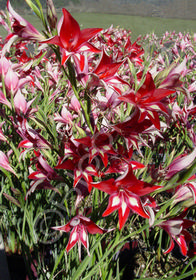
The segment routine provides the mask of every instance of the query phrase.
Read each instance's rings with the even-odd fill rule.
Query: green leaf
[[[92,258],[87,255],[78,268],[72,277],[72,279],[76,280],[80,278],[82,274],[86,269],[86,268],[90,262]],[[92,255],[94,251],[99,245],[99,244],[105,235],[102,235],[101,238],[96,241],[94,245],[90,251],[90,255]],[[90,276],[88,274],[87,277],[83,278],[83,280],[86,279],[88,279],[86,278]],[[99,264],[95,266],[97,270],[98,265],[100,264],[98,263]],[[93,272],[94,274],[94,271]]]
[[[47,51],[45,51],[40,57],[33,62],[32,67],[34,67],[39,64],[44,56],[46,55]]]
[[[26,2],[29,6],[40,19],[41,19],[41,15],[40,11],[36,5],[30,0],[25,0]]]
[[[166,210],[172,203],[173,199],[169,199],[161,208],[158,212],[155,217],[155,219],[156,221],[165,210],[166,212]]]
[[[158,72],[158,73],[155,78],[154,80],[156,87],[160,86],[160,85],[165,79],[171,71],[173,69],[174,69],[179,61],[180,58],[178,58],[170,64],[169,67],[168,67],[162,71]]]

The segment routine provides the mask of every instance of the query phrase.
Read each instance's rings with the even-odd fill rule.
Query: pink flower
[[[14,10],[11,5],[9,0],[7,2],[7,7],[8,11],[12,17],[12,23],[11,23],[13,31],[13,34],[15,34],[19,37],[23,39],[40,41],[44,39],[43,35],[41,35],[33,25],[23,18],[17,13]]]
[[[167,72],[167,75],[163,81],[161,83],[159,87],[161,89],[175,89],[179,87],[181,87],[182,83],[179,79],[180,79],[180,77],[186,74],[187,70],[186,66],[187,60],[187,58],[186,58],[182,61],[183,62],[175,67],[174,66],[168,74]]]
[[[18,147],[19,147],[27,149],[36,148],[43,149],[47,149],[51,148],[51,144],[41,135],[39,130],[36,130],[31,127],[27,122],[27,120],[23,118],[18,118],[20,119],[18,123],[17,133],[20,135],[23,140],[19,143]],[[28,150],[24,151],[27,152],[27,151]],[[22,154],[24,152],[23,150]]]
[[[12,108],[11,104],[6,98],[3,92],[0,90],[0,103],[7,105],[11,110],[11,106]]]
[[[179,245],[181,252],[184,256],[186,256],[188,247],[187,245],[192,239],[191,235],[186,229],[192,226],[192,225],[196,223],[187,219],[182,219],[181,217],[177,217],[166,221],[161,222],[158,226],[162,228],[169,234],[170,238],[170,244],[169,248],[165,251],[165,255],[166,254],[172,251],[174,247],[174,241]]]
[[[186,208],[196,204],[196,182],[190,180],[194,180],[196,177],[194,174],[188,181],[189,181],[188,183],[181,185],[180,185],[176,188],[175,193],[173,197],[174,199],[172,203],[173,204],[175,204],[179,202],[184,202],[180,204],[185,207],[187,207]]]
[[[10,67],[7,72],[4,78],[5,85],[8,91],[9,91],[13,94],[15,94],[19,88],[20,90],[24,85],[25,84],[32,81],[32,77],[31,76],[27,76],[24,78],[19,78],[18,73],[12,70],[12,68]]]
[[[16,174],[12,167],[11,166],[7,157],[1,150],[0,153],[0,167],[1,167],[10,172],[11,172],[16,175]]]
[[[185,169],[191,165],[195,159],[196,157],[196,148],[194,148],[194,150],[188,155],[182,155],[174,159],[170,165],[169,164],[168,170],[166,175],[166,179],[169,179],[178,172]]]
[[[5,83],[7,89],[13,93],[18,89],[19,79],[18,75],[10,68],[8,72],[7,70],[7,72],[4,79]]]
[[[79,258],[81,261],[81,244],[83,244],[83,245],[87,250],[88,255],[90,255],[89,250],[89,248],[88,233],[93,234],[98,234],[96,233],[102,234],[108,231],[103,229],[102,229],[93,222],[88,218],[81,215],[78,215],[73,218],[66,224],[62,226],[53,227],[54,230],[58,230],[60,231],[67,232],[71,231],[69,241],[67,245],[66,250],[68,252],[74,247],[77,242],[78,244]]]
[[[35,157],[32,159],[30,160],[33,161],[35,163],[37,171],[31,171],[30,175],[27,177],[32,180],[31,184],[31,188],[28,191],[26,197],[37,189],[51,189],[57,192],[59,192],[58,189],[53,186],[50,182],[53,180],[62,180],[62,177],[57,174],[51,166],[47,163],[46,159],[42,156],[40,152],[38,152],[34,151]]]
[[[0,141],[4,141],[7,142],[7,140],[5,136],[4,135],[3,131],[2,130],[2,126],[3,126],[5,122],[1,122],[3,123],[0,123]]]
[[[63,124],[68,124],[72,125],[73,116],[72,115],[67,109],[65,105],[62,107],[61,114],[60,116],[59,113],[56,113],[54,117],[54,120]]]
[[[9,60],[7,60],[5,56],[2,56],[0,59],[0,75],[6,76],[5,75],[8,71],[10,67],[10,63]]]
[[[15,109],[17,114],[20,115],[22,114],[26,117],[31,115],[32,113],[37,111],[37,109],[36,108],[30,109],[30,107],[35,99],[36,97],[31,100],[32,101],[27,102],[25,98],[21,92],[22,91],[18,90],[14,98],[14,103]]]

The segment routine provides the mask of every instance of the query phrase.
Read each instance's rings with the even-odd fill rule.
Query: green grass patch
[[[148,33],[154,32],[157,36],[162,36],[165,31],[174,31],[183,33],[188,32],[192,33],[196,32],[196,20],[187,20],[162,18],[150,17],[132,16],[126,15],[104,14],[96,13],[73,13],[74,18],[78,21],[82,29],[90,27],[101,27],[105,29],[108,28],[113,24],[114,28],[118,26],[122,28],[128,29],[132,31],[132,37],[134,41],[139,35],[144,35]],[[40,20],[34,15],[25,14],[27,15],[21,15],[34,25],[37,29],[41,31],[42,27],[40,24]],[[0,29],[0,34],[4,37],[6,33],[1,26]],[[60,19],[61,14],[59,14]]]

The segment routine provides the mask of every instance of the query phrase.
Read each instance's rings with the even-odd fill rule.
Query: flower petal
[[[122,203],[121,199],[118,195],[117,193],[114,194],[109,197],[109,203],[107,208],[102,215],[104,217],[109,215],[113,212],[121,207],[121,203]]]
[[[173,236],[174,239],[179,246],[182,254],[185,256],[187,255],[187,245],[185,239],[183,235],[182,235],[175,237]]]
[[[78,228],[76,226],[71,232],[70,236],[69,241],[66,248],[67,253],[72,249],[79,240],[79,233],[77,231]]]
[[[129,194],[128,196],[127,193],[125,197],[126,201],[126,202],[130,209],[134,212],[145,218],[149,218],[149,216],[145,210],[145,209],[142,204],[140,199],[137,195],[133,194]]]
[[[129,215],[130,211],[130,209],[127,204],[125,200],[124,199],[123,197],[122,200],[121,206],[118,210],[119,218],[119,229],[121,230],[125,223]]]
[[[108,180],[97,183],[93,183],[89,184],[92,186],[90,187],[94,187],[109,194],[115,193],[114,192],[118,189],[114,182],[116,181],[112,178],[110,179],[108,179]]]
[[[164,253],[164,254],[168,254],[169,253],[173,250],[174,246],[174,242],[170,236],[170,243],[169,247]]]
[[[60,31],[60,40],[64,48],[70,51],[75,48],[76,45],[80,36],[80,28],[78,23],[72,16],[65,8],[62,9],[63,13],[63,17],[64,16],[62,25]]]
[[[79,40],[80,44],[81,44],[85,42],[86,42],[93,37],[98,33],[104,29],[101,28],[88,28],[81,30],[81,35]]]

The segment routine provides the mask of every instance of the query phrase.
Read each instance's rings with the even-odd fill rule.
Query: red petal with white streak
[[[176,241],[180,248],[182,254],[185,256],[187,255],[187,245],[185,239],[183,235],[181,235],[174,238],[175,237],[173,237],[175,241]]]
[[[168,249],[164,252],[164,254],[168,254],[169,253],[173,250],[174,246],[174,240],[173,242],[172,238],[170,238],[170,245]]]
[[[119,217],[119,229],[121,230],[125,223],[128,218],[130,211],[130,209],[127,204],[125,200],[122,197],[122,202],[121,206],[118,211]]]
[[[145,218],[149,218],[149,216],[146,211],[145,211],[143,206],[141,202],[139,197],[137,195],[133,194],[130,195],[126,194],[125,199],[126,204],[127,204],[132,211],[136,213]]]
[[[121,207],[122,201],[118,194],[116,193],[112,195],[109,198],[109,203],[107,208],[103,214],[101,215],[104,217],[109,215],[113,212]]]
[[[74,246],[78,241],[79,239],[79,233],[77,231],[78,227],[76,226],[71,232],[68,244],[67,243],[66,251],[69,252]]]

